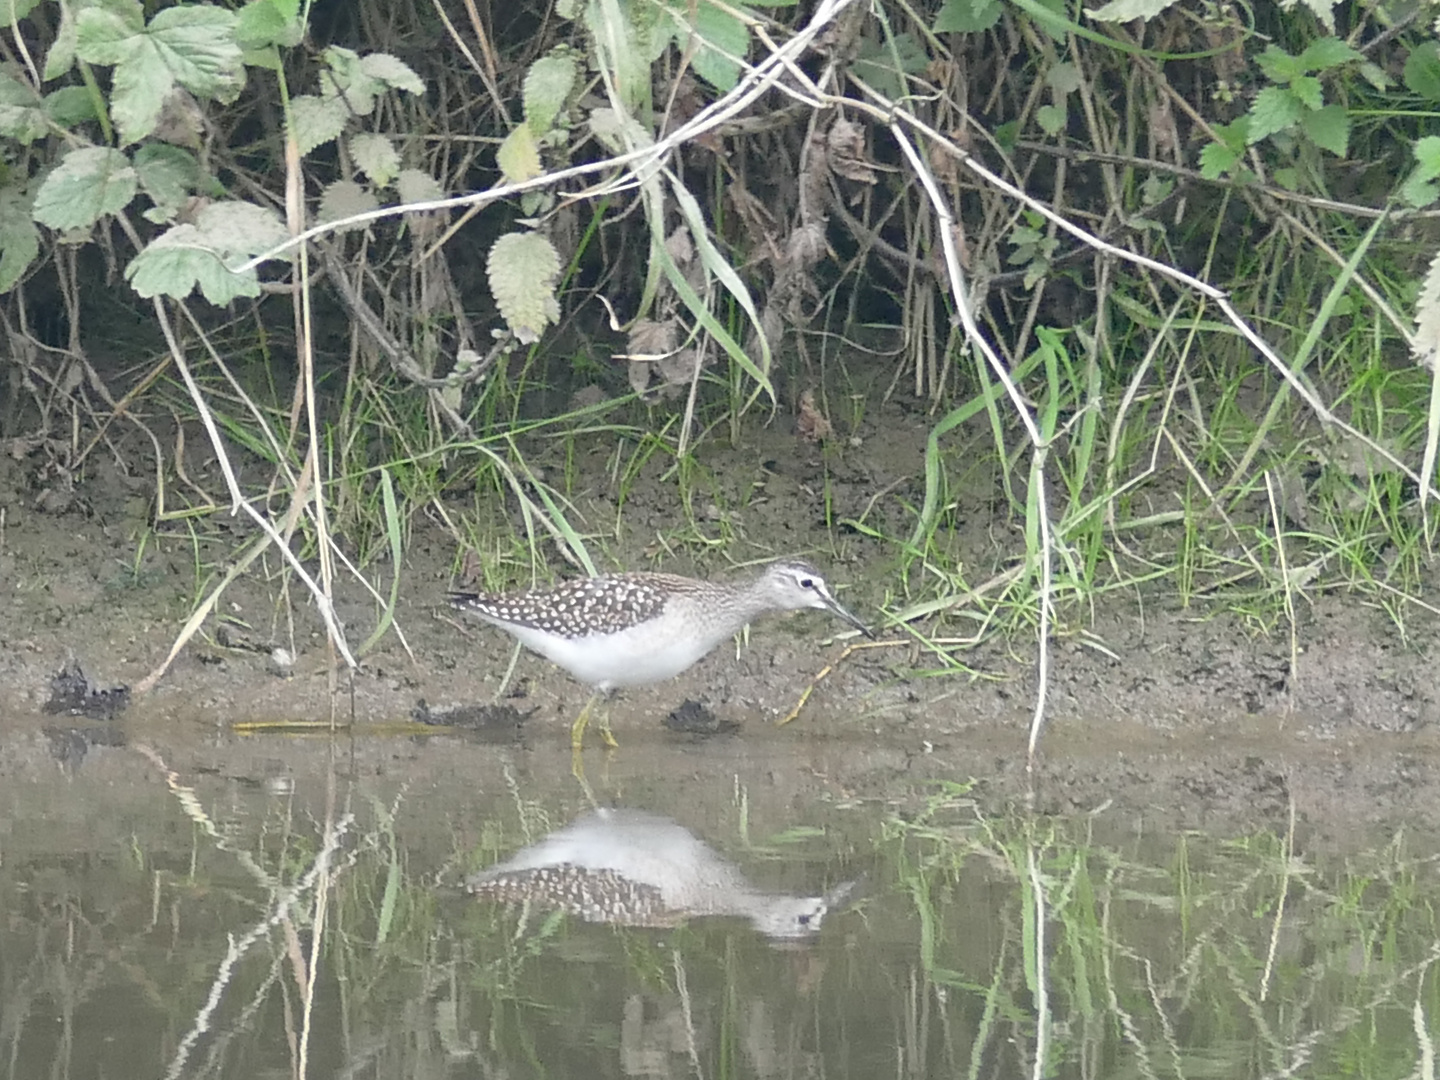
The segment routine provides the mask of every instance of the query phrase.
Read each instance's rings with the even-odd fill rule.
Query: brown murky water
[[[1289,757],[1259,746],[1212,753],[1233,775],[1230,793],[1176,793],[1164,806],[1148,802],[1170,774],[1165,750],[1126,740],[1134,785],[1127,793],[1114,768],[1083,789],[1081,752],[1043,769],[1040,815],[1023,811],[1022,768],[1003,769],[997,743],[922,748],[900,740],[756,726],[709,742],[637,733],[614,755],[586,754],[586,786],[573,778],[563,728],[539,728],[522,744],[491,746],[448,735],[237,736],[213,715],[143,715],[123,718],[125,746],[78,745],[26,716],[0,726],[0,1077],[106,1077],[885,1076],[1424,1076],[1439,998],[1434,836],[1330,813],[1323,789],[1334,756]],[[511,865],[503,897],[475,899],[460,888],[466,876],[527,850],[538,874]],[[562,878],[571,891],[558,899],[543,888]]]

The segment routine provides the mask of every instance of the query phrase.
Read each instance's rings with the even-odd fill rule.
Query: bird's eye
[[[814,580],[808,577],[800,579],[799,583],[802,588],[809,589],[813,589],[815,586]]]
[[[804,926],[809,926],[811,921],[811,916],[807,914],[801,914],[798,919],[799,925]]]

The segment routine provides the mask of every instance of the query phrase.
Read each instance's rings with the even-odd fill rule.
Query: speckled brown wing
[[[455,606],[494,623],[527,627],[568,638],[618,632],[661,615],[669,595],[693,591],[697,583],[689,579],[672,575],[639,572],[570,580],[550,590],[533,590],[518,594],[452,593],[450,599]]]

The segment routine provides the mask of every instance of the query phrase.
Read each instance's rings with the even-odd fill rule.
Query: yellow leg
[[[597,693],[592,695],[572,726],[572,750],[577,753],[581,750],[585,731],[595,704],[601,695]],[[600,717],[600,728],[602,740],[608,748],[614,749],[619,746],[610,728],[608,710],[603,710]]]

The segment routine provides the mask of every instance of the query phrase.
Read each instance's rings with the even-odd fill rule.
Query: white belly
[[[616,634],[569,638],[556,638],[528,628],[509,627],[510,632],[525,645],[563,668],[578,680],[606,691],[620,687],[643,685],[669,680],[687,669],[712,650],[730,634],[680,634],[663,624],[641,624]]]

